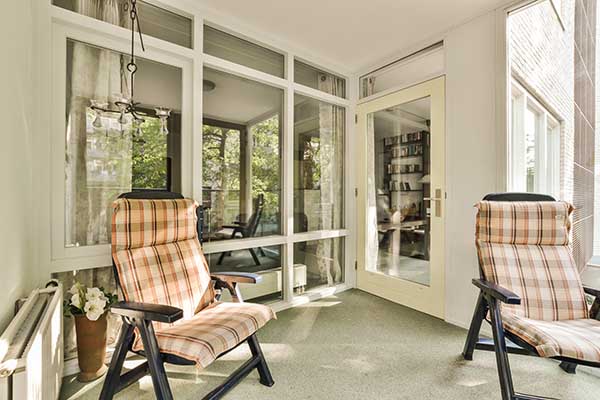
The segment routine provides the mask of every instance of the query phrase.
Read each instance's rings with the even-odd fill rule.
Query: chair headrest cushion
[[[194,200],[188,199],[134,199],[122,198],[116,200],[113,204],[112,243],[112,251],[152,246],[197,238],[197,220],[196,209],[198,205]]]
[[[474,206],[478,209],[476,224],[476,240],[481,242],[530,245],[569,245],[570,215],[574,208],[570,203],[559,201],[545,201],[535,202],[525,201],[521,202],[499,201],[481,201]]]

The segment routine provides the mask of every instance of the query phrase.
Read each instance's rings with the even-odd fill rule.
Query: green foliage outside
[[[133,138],[132,167],[132,188],[157,189],[165,189],[167,180],[167,137],[160,132],[160,123],[158,118],[146,117],[141,126],[142,130],[142,136]]]
[[[241,159],[241,144],[240,131],[233,129],[222,128],[208,125],[203,125],[203,182],[205,193],[205,200],[210,200],[212,204],[211,217],[211,230],[218,229],[221,225],[230,223],[239,215],[240,177],[242,172]],[[260,194],[264,195],[265,202],[261,223],[270,225],[275,228],[278,226],[280,186],[280,169],[279,122],[278,116],[274,116],[251,127],[248,139],[253,141],[251,158],[252,168],[251,174],[252,198],[256,199]]]

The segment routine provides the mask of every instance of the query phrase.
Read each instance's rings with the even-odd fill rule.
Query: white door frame
[[[358,216],[357,233],[357,288],[442,319],[445,317],[445,191],[445,77],[441,76],[370,101],[358,105],[357,110],[358,122],[357,127],[358,161],[356,169],[358,188],[357,211]],[[374,112],[422,98],[431,97],[431,173],[431,196],[439,189],[441,193],[439,204],[440,212],[439,216],[435,213],[436,204],[432,201],[431,225],[430,238],[432,245],[430,253],[430,285],[426,286],[398,278],[367,270],[368,262],[368,238],[367,165],[367,115]]]

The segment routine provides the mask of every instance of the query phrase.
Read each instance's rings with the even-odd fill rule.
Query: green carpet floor
[[[278,313],[278,318],[261,331],[259,336],[276,383],[272,388],[260,386],[255,371],[224,398],[229,399],[250,400],[281,399],[393,399],[500,399],[494,353],[476,352],[474,361],[468,362],[459,357],[467,331],[434,318],[357,290],[352,291]],[[510,356],[516,389],[521,392],[558,398],[583,400],[600,398],[600,372],[588,368],[580,368],[575,376],[562,372],[555,361],[521,356]],[[169,377],[175,399],[199,399],[219,383],[249,356],[249,351],[245,348],[234,351],[204,371],[197,372],[195,367],[168,367]],[[97,399],[103,379],[87,385],[80,384],[71,376],[64,381],[61,399]],[[150,377],[146,377],[115,397],[116,399],[154,399]],[[128,361],[130,367],[137,361]]]

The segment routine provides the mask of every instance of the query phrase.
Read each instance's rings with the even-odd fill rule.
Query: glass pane
[[[206,256],[211,273],[226,272],[250,272],[259,274],[262,278],[261,282],[254,284],[240,284],[241,292],[244,300],[251,300],[254,302],[268,302],[282,299],[282,277],[281,246],[267,246],[219,253],[207,254]],[[224,292],[223,301],[228,300],[229,294]]]
[[[204,91],[203,152],[203,203],[206,208],[204,239],[210,241],[280,234],[281,162],[281,146],[283,90],[275,88],[211,69],[204,68],[204,80],[210,82],[211,91]]]
[[[180,15],[148,3],[138,0],[137,5],[139,18],[143,33],[150,36],[192,49],[192,42],[193,20]],[[126,9],[130,0],[116,0],[90,1],[68,0],[52,0],[54,5],[74,12],[129,29],[130,25],[129,13]]]
[[[111,204],[118,195],[135,189],[180,190],[181,173],[180,144],[181,72],[178,68],[138,58],[139,69],[136,75],[136,91],[135,99],[141,103],[139,110],[147,114],[141,126],[142,135],[134,134],[133,123],[119,124],[117,113],[105,113],[97,120],[90,106],[92,99],[110,104],[115,94],[127,92],[128,73],[124,67],[130,56],[68,39],[67,44],[67,77],[65,163],[65,245],[69,247],[111,243]],[[173,109],[168,121],[170,133],[166,136],[160,132],[158,120],[152,110],[157,106],[165,106]],[[161,92],[164,96],[154,97],[155,92]]]
[[[367,267],[374,271],[425,285],[430,284],[430,223],[431,203],[428,199],[432,196],[430,185],[430,97],[421,99],[373,113],[368,115],[368,188],[369,224],[369,260],[377,260]]]
[[[445,57],[443,43],[440,42],[414,54],[406,57],[360,78],[360,99],[396,87],[401,87],[428,79],[434,76],[438,76],[444,74],[445,62]]]
[[[537,116],[535,112],[528,108],[527,107],[525,114],[525,146],[526,178],[526,188],[527,192],[536,192],[535,183],[535,175],[536,153],[535,148],[536,124]]]
[[[345,125],[345,109],[341,107],[299,95],[295,95],[294,130],[294,232],[301,232],[343,228],[344,202],[344,147]]]
[[[259,45],[206,25],[204,25],[204,53],[255,69],[281,78],[285,78],[285,59],[284,55]]]
[[[346,98],[346,82],[344,78],[332,74],[318,69],[295,59],[294,66],[294,82],[343,98]]]
[[[294,244],[294,289],[300,295],[304,290],[308,290],[316,287],[331,286],[344,282],[344,238],[334,238],[328,239],[297,243]]]

